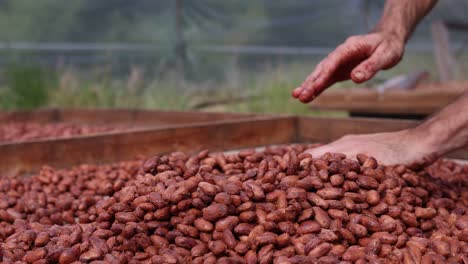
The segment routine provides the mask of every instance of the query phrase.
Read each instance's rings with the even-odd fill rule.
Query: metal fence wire
[[[126,71],[133,65],[152,69],[159,74],[179,67],[198,76],[212,76],[219,69],[233,61],[251,67],[261,64],[279,61],[303,60],[307,57],[319,58],[331,50],[348,36],[368,32],[378,19],[384,4],[384,0],[275,0],[244,0],[230,1],[208,0],[109,0],[95,1],[91,0],[73,1],[49,0],[36,1],[22,0],[0,0],[0,66],[21,62],[57,67],[69,66],[79,68],[88,68],[101,65],[111,65],[116,72]],[[430,26],[432,22],[442,20],[463,25],[467,22],[468,0],[441,0],[435,9],[420,25],[408,45],[408,52],[431,53],[432,49]],[[463,30],[450,31],[451,47],[459,52],[468,38]]]

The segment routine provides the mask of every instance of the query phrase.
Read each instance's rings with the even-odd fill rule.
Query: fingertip
[[[307,103],[311,101],[315,98],[314,92],[310,90],[308,90],[304,91],[301,95],[300,93],[299,99],[301,102],[306,103]]]
[[[300,97],[299,96],[302,92],[304,88],[302,87],[297,87],[299,88],[294,89],[292,93],[292,96],[296,98]]]
[[[351,79],[356,83],[361,83],[365,81],[366,81],[366,74],[361,70],[356,70],[358,71],[353,71],[353,73],[351,75]]]

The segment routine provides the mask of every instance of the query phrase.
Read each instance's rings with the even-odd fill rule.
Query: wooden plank
[[[66,109],[60,112],[60,119],[64,122],[70,120],[81,123],[90,123],[94,124],[99,123],[118,123],[133,124],[143,126],[147,126],[175,124],[181,124],[213,121],[230,120],[256,116],[253,114],[229,113],[203,112],[195,111],[173,111],[151,110],[129,109]]]
[[[145,127],[158,125],[179,124],[213,121],[229,120],[245,118],[257,116],[253,114],[231,113],[200,112],[196,111],[174,111],[152,110],[130,109],[45,109],[7,112],[0,112],[0,122],[29,122],[46,123],[63,122],[83,124],[123,124],[143,126]]]
[[[58,122],[60,117],[60,112],[58,109],[49,108],[45,109],[28,110],[16,111],[0,111],[0,123],[13,122],[31,122],[33,121],[39,123],[51,123]]]
[[[192,153],[202,149],[219,150],[237,149],[277,144],[286,144],[298,142],[329,142],[347,134],[358,134],[400,130],[418,125],[418,121],[357,118],[321,118],[285,116],[283,117],[259,117],[242,120],[221,121],[187,125],[169,126],[126,132],[115,132],[91,136],[82,136],[68,139],[44,140],[21,143],[0,145],[0,171],[2,175],[15,175],[37,171],[42,165],[50,165],[56,167],[66,167],[86,163],[110,163],[130,159],[139,154],[144,155],[159,154],[174,151],[181,151]],[[468,151],[464,149],[447,156],[454,158],[468,159]]]
[[[296,118],[290,117],[281,117],[277,118],[262,117],[252,120],[223,121],[183,126],[171,126],[163,128],[146,129],[130,132],[109,133],[92,136],[84,136],[67,139],[45,140],[13,144],[0,145],[0,170],[3,175],[16,175],[21,173],[37,171],[42,165],[50,165],[56,167],[66,167],[86,163],[107,163],[130,159],[139,154],[146,155],[176,151],[192,152],[207,148],[213,150],[223,150],[294,142],[296,134],[295,125]]]
[[[418,89],[407,91],[392,90],[379,93],[375,90],[371,89],[347,89],[326,91],[314,101],[310,105],[313,109],[330,110],[340,110],[358,113],[400,114],[415,114],[428,115],[435,112],[454,101],[466,91],[468,90],[468,82],[464,82],[455,87],[445,89],[444,87],[440,88],[432,87]]]
[[[297,125],[298,129],[297,135],[298,137],[298,141],[307,142],[320,142],[327,143],[349,134],[364,134],[396,131],[417,126],[421,122],[419,121],[388,119],[356,118],[324,118],[298,117]],[[468,148],[464,148],[448,154],[447,157],[468,160]]]
[[[348,134],[359,134],[395,131],[416,126],[419,121],[388,119],[366,118],[329,118],[307,117],[298,117],[298,137],[300,141],[321,142],[330,142]]]

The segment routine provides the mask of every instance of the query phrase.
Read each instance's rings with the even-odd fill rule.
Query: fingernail
[[[299,98],[301,102],[306,103],[312,101],[314,98],[315,100],[315,95],[300,94],[302,95]]]
[[[297,87],[299,88],[294,89],[292,93],[293,97],[298,97],[301,93],[302,88],[301,87]]]
[[[358,80],[362,80],[364,78],[364,74],[361,72],[356,72],[354,75],[354,77]]]

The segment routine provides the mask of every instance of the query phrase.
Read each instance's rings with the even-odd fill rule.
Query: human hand
[[[302,85],[294,90],[292,95],[304,103],[310,102],[327,88],[337,82],[351,79],[356,83],[362,83],[372,78],[379,70],[388,69],[396,65],[401,59],[404,52],[404,48],[405,40],[395,34],[383,32],[374,32],[369,34],[349,37],[344,43],[339,46],[316,66],[315,70],[309,75]]]
[[[346,154],[348,158],[355,159],[357,154],[361,153],[375,158],[379,164],[386,165],[393,165],[402,164],[411,168],[415,168],[428,165],[435,161],[438,157],[429,144],[426,144],[422,138],[411,130],[401,130],[403,131],[361,135],[347,135],[329,144],[314,148],[307,151],[314,157],[319,157],[328,152],[333,153],[341,153]]]

